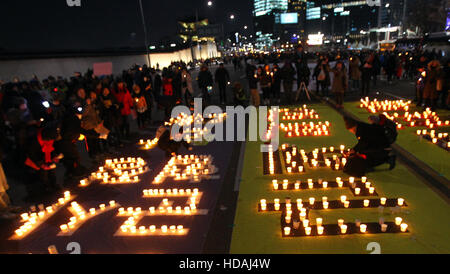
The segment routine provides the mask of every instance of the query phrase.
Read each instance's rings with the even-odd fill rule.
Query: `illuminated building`
[[[254,9],[253,13],[254,19],[254,27],[256,34],[256,46],[262,48],[271,46],[274,42],[279,40],[281,19],[281,14],[288,12],[288,0],[254,0]]]

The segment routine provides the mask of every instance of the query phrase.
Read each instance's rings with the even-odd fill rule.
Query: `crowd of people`
[[[251,99],[250,103],[257,106],[261,104],[267,105],[284,103],[289,104],[298,102],[307,92],[310,82],[314,80],[316,95],[328,98],[331,92],[334,96],[337,106],[342,107],[345,93],[358,94],[363,97],[369,95],[383,75],[388,85],[392,85],[397,80],[412,80],[416,81],[415,100],[418,106],[448,109],[450,104],[449,88],[450,70],[450,60],[441,59],[442,54],[418,50],[385,52],[373,51],[339,51],[313,54],[306,52],[300,44],[294,52],[282,53],[275,53],[264,55],[251,55],[243,58],[246,63],[246,72]],[[282,89],[284,94],[284,100],[281,100],[280,92]],[[310,62],[317,62],[313,68],[309,66]],[[329,64],[335,62],[333,66]]]
[[[76,73],[69,79],[51,76],[41,81],[35,75],[29,82],[15,78],[9,83],[0,82],[0,125],[2,133],[0,139],[0,158],[9,157],[9,162],[21,171],[21,179],[27,186],[28,200],[38,200],[47,193],[53,193],[61,187],[57,184],[55,170],[58,163],[65,167],[65,184],[70,185],[89,172],[81,163],[77,142],[84,141],[90,158],[97,163],[130,141],[130,124],[135,120],[139,130],[159,125],[152,116],[156,107],[163,112],[168,119],[174,106],[182,104],[192,107],[194,96],[202,96],[205,106],[211,104],[215,85],[218,91],[220,105],[229,104],[228,91],[232,91],[232,102],[236,105],[290,105],[308,98],[310,84],[315,80],[316,95],[326,97],[333,93],[338,107],[342,107],[345,93],[352,93],[367,96],[380,78],[381,73],[385,75],[389,84],[398,79],[410,79],[416,82],[415,94],[418,106],[449,108],[450,61],[440,63],[436,54],[418,51],[403,52],[347,51],[320,53],[307,52],[299,45],[294,51],[266,54],[252,54],[222,58],[221,62],[213,71],[209,65],[218,61],[204,61],[195,80],[189,63],[175,62],[162,70],[136,65],[124,71],[118,76],[111,75],[99,77],[90,70],[85,73]],[[13,210],[5,193],[8,188],[3,170],[0,164],[0,208],[9,208]],[[224,63],[233,64],[234,70],[244,72],[247,81],[233,80]],[[195,93],[194,86],[200,91]],[[335,62],[332,68],[329,62]]]

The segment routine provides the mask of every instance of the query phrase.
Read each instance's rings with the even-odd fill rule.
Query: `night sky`
[[[82,7],[68,7],[65,0],[0,0],[0,52],[19,51],[87,50],[108,49],[116,49],[122,47],[128,47],[135,48],[144,46],[144,34],[139,9],[138,0],[82,0]],[[226,32],[243,31],[244,25],[252,26],[252,14],[253,0],[214,0],[214,7],[207,7],[207,0],[142,0],[151,44],[155,44],[165,36],[173,37],[177,30],[177,19],[195,15],[195,8],[199,7],[199,16],[207,17],[214,23],[224,24]],[[237,16],[233,23],[228,16],[233,13]]]

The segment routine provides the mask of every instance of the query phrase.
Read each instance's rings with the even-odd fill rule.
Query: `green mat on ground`
[[[416,134],[417,129],[425,129],[425,127],[406,127],[398,131],[399,135],[396,143],[409,152],[443,176],[450,180],[450,153],[425,139],[420,139]],[[344,106],[346,110],[366,122],[368,118],[371,114],[364,109],[359,108],[359,102],[353,102],[349,103],[345,103]],[[450,115],[450,111],[438,111],[437,114],[441,117],[447,117]],[[450,130],[449,126],[444,128]]]
[[[330,180],[340,177],[347,179],[346,175],[339,171],[321,168],[312,171],[308,168],[306,173],[299,175],[290,175],[264,176],[262,168],[262,156],[259,142],[247,142],[241,183],[230,252],[233,254],[244,253],[270,254],[275,253],[306,253],[313,254],[370,253],[366,250],[368,242],[378,242],[381,247],[381,253],[450,253],[450,221],[449,214],[450,206],[441,198],[407,170],[405,166],[399,165],[392,171],[387,171],[387,166],[380,166],[376,172],[368,174],[369,181],[373,183],[380,197],[384,196],[390,198],[404,198],[408,205],[398,214],[392,214],[388,207],[381,214],[377,208],[371,209],[333,209],[312,211],[309,218],[314,221],[316,217],[322,217],[324,224],[336,224],[338,219],[342,218],[347,222],[354,222],[357,218],[364,222],[378,222],[379,217],[383,217],[386,222],[393,221],[396,216],[402,217],[409,226],[410,233],[396,234],[379,234],[308,237],[285,238],[281,237],[280,221],[281,213],[259,213],[257,209],[260,199],[265,199],[269,202],[276,198],[283,200],[288,196],[294,201],[298,198],[307,199],[314,196],[318,201],[323,196],[327,196],[329,200],[339,199],[340,195],[346,195],[351,199],[364,199],[354,197],[349,189],[309,190],[293,191],[273,191],[271,185],[271,179],[288,179],[292,182],[299,178],[304,182],[307,178]],[[311,105],[320,115],[320,121],[331,121],[331,136],[290,138],[281,137],[280,144],[286,143],[298,145],[307,151],[326,146],[338,146],[344,143],[348,148],[356,143],[355,137],[345,129],[342,117],[332,109],[323,105]]]

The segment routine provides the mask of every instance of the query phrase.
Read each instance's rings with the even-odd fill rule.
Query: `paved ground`
[[[239,160],[242,156],[242,143],[213,143],[195,149],[194,153],[212,154],[217,161],[221,178],[212,183],[212,187],[208,188],[208,197],[203,204],[211,210],[208,217],[192,225],[203,229],[194,230],[194,236],[187,241],[163,241],[163,245],[148,242],[152,247],[151,252],[171,253],[175,252],[208,253],[223,253],[229,250],[230,241],[238,190],[239,180],[236,175],[239,169]],[[9,194],[15,205],[27,207],[31,205],[24,200],[27,191],[21,181],[21,172],[15,168],[7,161],[4,165],[11,188]],[[148,246],[144,245],[136,246],[126,241],[113,245],[109,238],[102,239],[100,244],[94,244],[90,242],[85,245],[87,251],[96,252],[143,252],[149,251]],[[393,85],[389,85],[381,80],[373,91],[374,96],[376,92],[389,93],[402,97],[411,98],[414,94],[414,85],[406,81],[399,81]],[[129,143],[122,149],[112,154],[119,156],[125,154],[137,154],[135,143],[141,138],[152,138],[156,129],[156,124],[143,131],[138,131],[135,120],[131,124],[132,137]],[[28,244],[10,246],[12,250],[20,252],[45,252],[47,241],[38,241],[32,244],[33,241],[27,241]],[[156,150],[142,156],[150,161],[150,165],[155,171],[145,180],[150,180],[161,168],[164,161],[161,152]],[[99,230],[96,225],[91,224],[85,232],[74,238],[79,241],[85,241],[93,236],[92,232],[108,235],[114,228]],[[129,190],[112,195],[119,201],[126,203],[131,200],[136,201],[136,194],[141,192],[136,188],[130,188]],[[248,89],[244,70],[236,71],[231,66],[227,66],[233,82],[240,81],[246,89]],[[82,164],[89,168],[96,169],[99,164],[90,160],[82,142],[79,146],[82,157]],[[46,235],[52,235],[60,224],[56,220],[48,227],[43,228]],[[14,226],[10,223],[1,225],[0,233],[5,239],[5,233],[10,234]],[[219,104],[218,89],[215,85],[212,97],[212,104]],[[64,168],[58,168],[58,182],[62,185],[64,178]],[[347,94],[346,100],[359,100],[359,93]],[[162,120],[163,116],[162,111],[155,110],[153,116],[157,120]],[[91,203],[97,197],[104,197],[103,194],[94,192],[89,195]],[[55,239],[54,243],[64,250],[62,246],[68,239]],[[232,103],[231,85],[227,92],[228,104]],[[107,225],[112,215],[103,216],[102,223]],[[200,93],[196,83],[194,83],[195,94],[197,97]],[[195,80],[199,71],[192,71],[192,75]],[[311,82],[310,89],[315,90],[315,83]],[[217,67],[210,68],[213,75]],[[192,247],[189,249],[184,248],[186,244]]]

